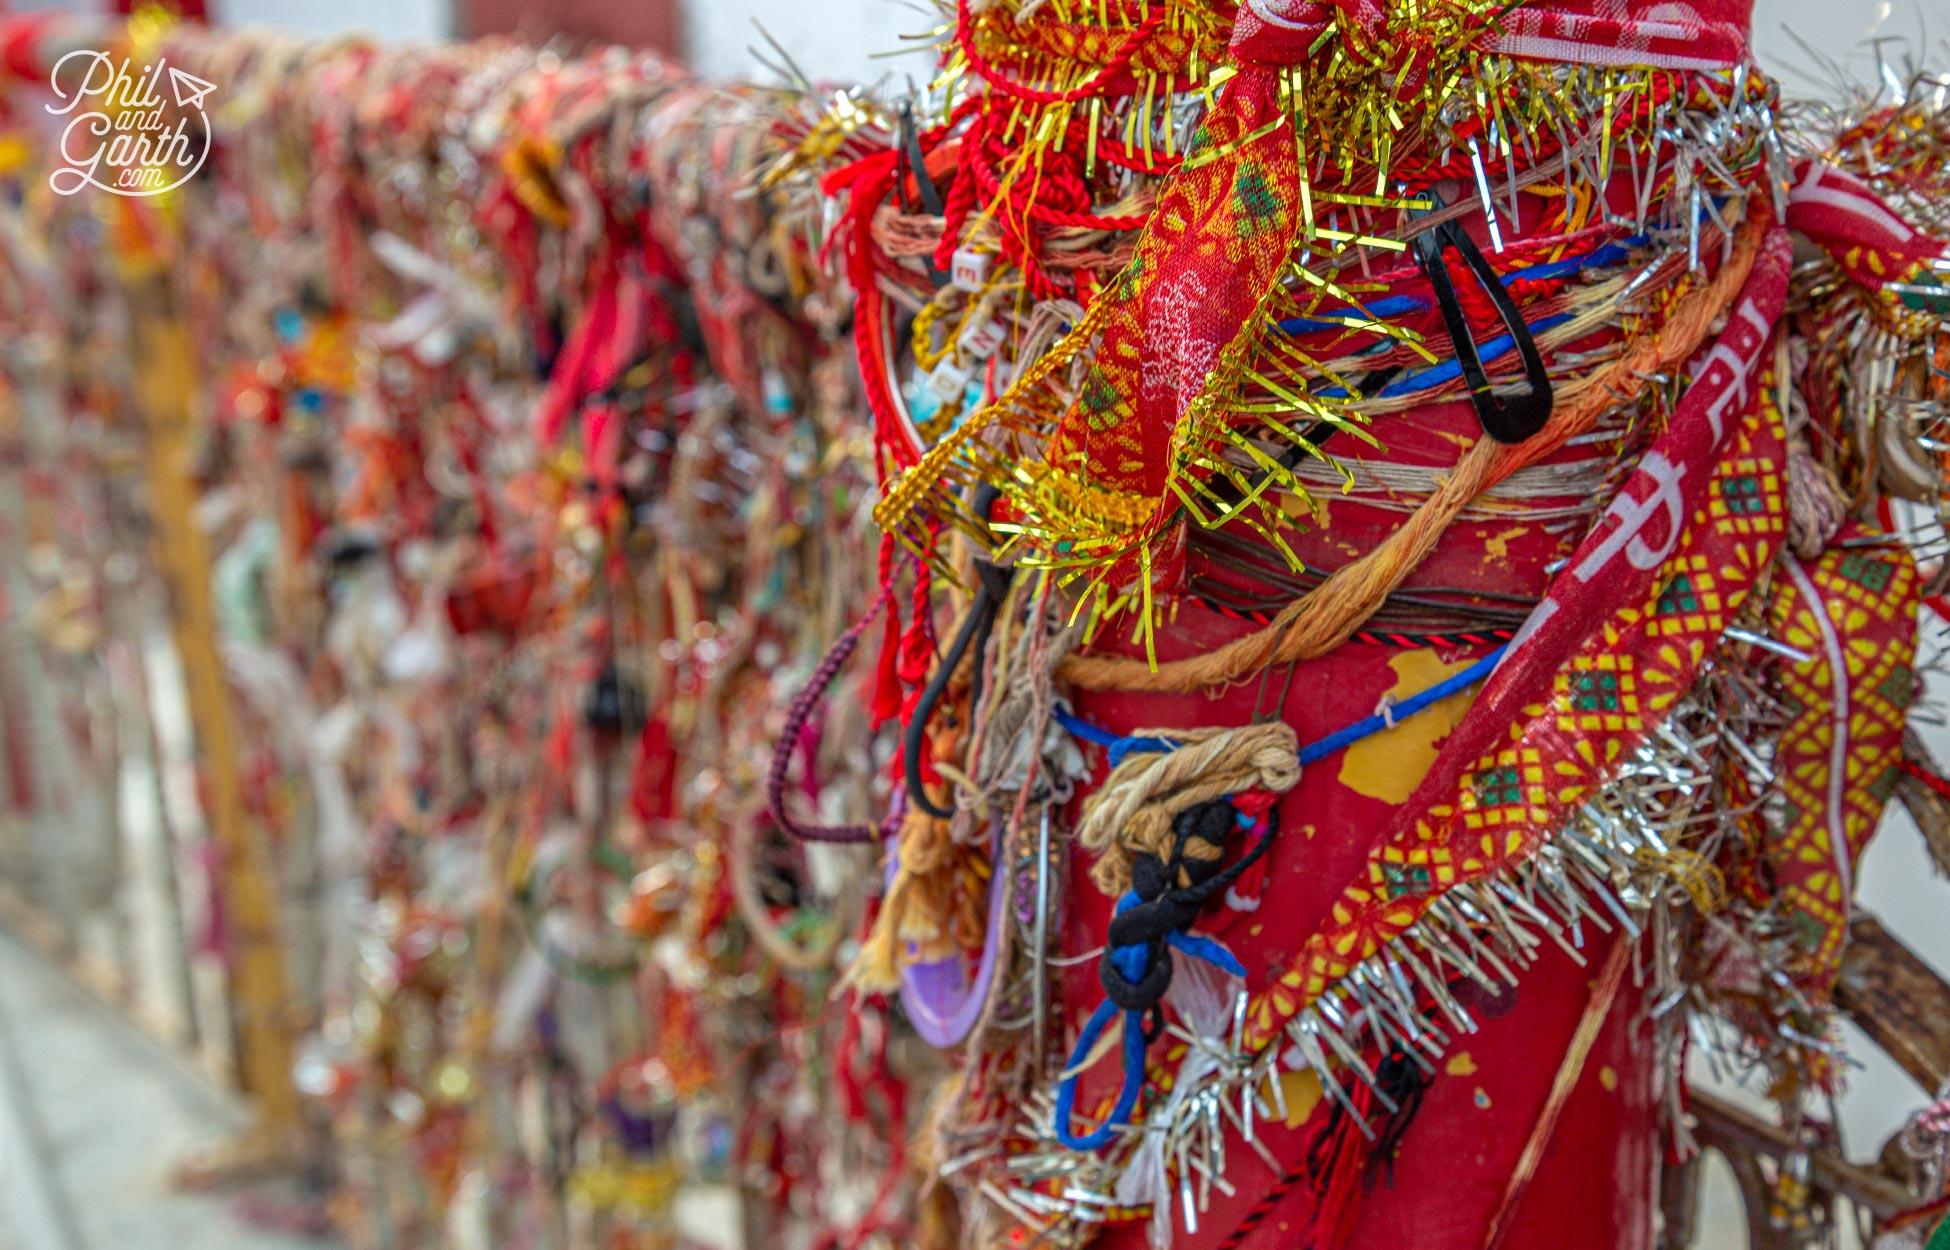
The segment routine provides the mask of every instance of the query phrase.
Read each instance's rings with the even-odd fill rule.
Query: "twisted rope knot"
[[[1188,932],[1205,904],[1267,854],[1278,830],[1277,795],[1267,790],[1233,796],[1229,794],[1183,804],[1171,820],[1168,852],[1152,846],[1127,853],[1134,887],[1118,898],[1098,976],[1107,994],[1082,1029],[1058,1090],[1054,1119],[1057,1138],[1072,1149],[1096,1149],[1107,1144],[1129,1121],[1144,1083],[1146,1047],[1164,1030],[1162,1002],[1174,975],[1173,950],[1243,980],[1247,969],[1214,938]],[[1122,1019],[1123,1081],[1110,1115],[1093,1130],[1079,1134],[1072,1126],[1077,1080],[1104,1030],[1116,1019]],[[1250,739],[1239,749],[1242,755],[1258,754],[1289,787],[1299,774],[1289,735],[1288,760],[1282,765],[1272,743]],[[1222,863],[1234,828],[1255,834],[1253,846],[1228,866]]]
[[[1124,1010],[1146,1011],[1158,1005],[1169,987],[1174,968],[1168,945],[1171,935],[1188,930],[1211,895],[1210,883],[1217,880],[1227,841],[1237,825],[1257,823],[1225,798],[1186,808],[1173,820],[1174,842],[1169,861],[1148,850],[1137,853],[1132,860],[1132,891],[1137,901],[1118,912],[1107,930],[1108,956],[1099,963],[1099,977],[1108,997]]]
[[[1289,791],[1301,778],[1296,732],[1282,721],[1230,729],[1143,731],[1133,736],[1166,738],[1179,744],[1175,751],[1132,755],[1114,769],[1102,788],[1087,801],[1077,834],[1083,845],[1098,856],[1092,878],[1107,895],[1120,896],[1133,885],[1133,861],[1146,852],[1162,865],[1174,860],[1175,821],[1182,812],[1227,796],[1256,790],[1275,795]],[[1190,861],[1219,860],[1224,848],[1199,839],[1187,843],[1186,854],[1175,868],[1181,886],[1191,886]]]

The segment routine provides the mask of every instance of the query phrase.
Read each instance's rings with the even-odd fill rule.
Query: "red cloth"
[[[1559,0],[1555,3],[1522,5],[1503,15],[1495,31],[1482,39],[1483,50],[1536,59],[1609,66],[1641,65],[1671,69],[1714,69],[1746,60],[1751,19],[1752,0]],[[1339,0],[1332,4],[1309,0],[1245,0],[1236,19],[1232,43],[1234,54],[1242,59],[1289,65],[1303,58],[1339,8],[1362,26],[1378,31],[1387,18],[1386,0]]]

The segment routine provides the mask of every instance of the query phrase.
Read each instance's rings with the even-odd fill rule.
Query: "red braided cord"
[[[1914,761],[1902,758],[1897,765],[1903,772],[1920,781],[1940,797],[1950,800],[1950,781],[1938,776]]]
[[[1310,1177],[1309,1171],[1304,1167],[1286,1172],[1244,1215],[1239,1223],[1215,1246],[1213,1250],[1237,1250],[1280,1204],[1296,1185]]]
[[[959,176],[959,171],[949,191],[944,207],[944,230],[933,257],[935,268],[945,270],[951,267],[953,255],[968,217],[976,204],[977,187],[975,178]],[[960,153],[962,162],[967,162],[973,152],[985,141],[990,115],[985,111],[977,114],[962,137]]]
[[[1042,198],[1028,199],[1027,191],[1019,181],[1010,190],[1011,205],[1030,218],[1061,226],[1120,231],[1141,229],[1149,215],[1108,215],[1065,209],[1044,202]],[[992,198],[999,192],[1001,181],[993,165],[980,154],[964,146],[964,154],[982,192]],[[1054,169],[1045,169],[1045,177],[1055,184],[1054,191],[1075,191],[1075,197],[1087,202],[1088,194],[1080,171],[1066,163]]]

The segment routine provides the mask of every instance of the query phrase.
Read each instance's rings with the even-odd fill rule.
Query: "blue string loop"
[[[1055,1134],[1067,1148],[1092,1151],[1110,1143],[1130,1118],[1144,1083],[1148,1041],[1145,1016],[1157,1018],[1173,976],[1173,950],[1243,979],[1246,970],[1223,945],[1209,937],[1188,932],[1206,903],[1267,852],[1277,828],[1276,808],[1270,804],[1256,820],[1237,809],[1229,796],[1182,811],[1173,822],[1175,841],[1169,861],[1147,852],[1133,857],[1133,887],[1117,901],[1098,971],[1107,995],[1084,1026],[1057,1090]],[[1079,1134],[1072,1129],[1076,1089],[1084,1065],[1105,1030],[1122,1013],[1123,1081],[1108,1117],[1093,1129]],[[1223,847],[1235,829],[1258,834],[1254,846],[1234,864],[1222,866]],[[1206,842],[1220,852],[1210,857],[1186,855],[1192,841]]]

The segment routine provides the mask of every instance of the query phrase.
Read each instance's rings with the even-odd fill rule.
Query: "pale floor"
[[[201,1074],[129,1026],[4,932],[0,932],[0,1250],[330,1250],[326,1243],[247,1225],[234,1216],[232,1198],[176,1192],[169,1183],[169,1169],[177,1162],[222,1140],[242,1122],[239,1107],[216,1092]]]

